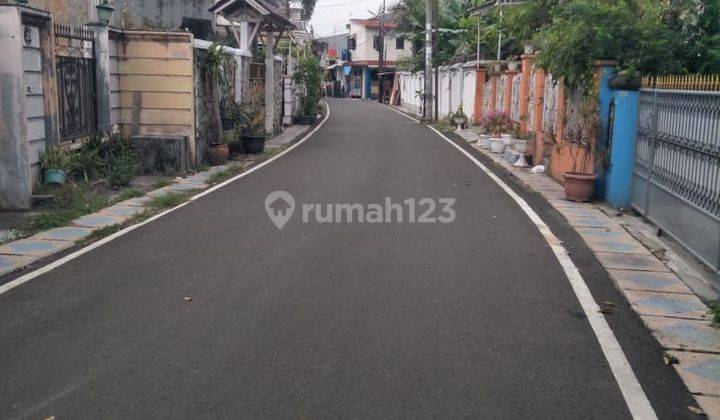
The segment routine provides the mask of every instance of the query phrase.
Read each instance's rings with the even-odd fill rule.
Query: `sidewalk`
[[[618,217],[611,217],[616,211],[602,204],[588,203],[577,203],[565,200],[563,187],[544,174],[534,174],[527,168],[514,167],[500,155],[492,153],[476,144],[477,136],[471,129],[456,133],[470,143],[478,151],[509,172],[529,188],[541,194],[568,222],[581,236],[636,312],[658,341],[677,361],[674,367],[709,418],[720,418],[720,330],[712,326],[709,308],[696,296],[696,292],[708,299],[717,299],[717,293],[711,286],[699,281],[691,281],[695,292],[672,270],[660,259],[625,229],[625,225],[620,223]],[[682,263],[675,262],[676,271]],[[623,216],[628,220],[634,216]]]
[[[216,174],[227,170],[234,166],[242,166],[242,171],[263,160],[260,154],[257,159],[247,159],[243,161],[229,161],[228,164],[213,167],[208,170],[183,178],[175,178],[173,184],[147,192],[142,196],[120,202],[94,213],[83,216],[72,221],[69,225],[41,232],[29,237],[0,245],[0,277],[21,270],[42,259],[56,254],[75,246],[77,242],[87,238],[93,233],[105,228],[130,222],[136,216],[150,209],[148,205],[153,199],[171,193],[199,191],[209,188],[212,184],[209,180]],[[313,126],[303,125],[293,125],[266,142],[266,149],[272,153],[289,145],[306,133]]]

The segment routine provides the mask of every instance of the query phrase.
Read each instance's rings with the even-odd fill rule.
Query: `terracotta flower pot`
[[[565,184],[564,185],[565,195],[567,200],[578,202],[586,202],[591,200],[594,192],[594,182],[598,176],[595,175],[567,172],[564,175]]]
[[[208,160],[211,166],[215,166],[220,165],[226,163],[229,155],[229,148],[227,144],[211,144],[208,149]]]

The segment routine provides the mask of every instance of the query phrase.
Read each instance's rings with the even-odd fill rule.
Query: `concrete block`
[[[143,211],[142,207],[134,206],[128,206],[117,204],[113,206],[102,210],[98,214],[107,215],[121,217],[130,217],[134,215]]]
[[[74,243],[69,241],[47,240],[29,238],[16,241],[0,246],[0,254],[42,257],[48,256],[68,248],[74,245]]]
[[[152,198],[151,196],[145,195],[146,196],[137,197],[126,200],[119,203],[116,205],[123,206],[130,206],[141,207],[148,203]]]
[[[720,332],[715,328],[710,325],[708,321],[699,320],[679,319],[651,316],[640,316],[643,321],[663,347],[670,349],[678,349],[703,352],[713,352],[720,353]]]
[[[609,274],[621,289],[672,293],[694,294],[675,274],[668,272],[658,272],[644,271],[628,270],[608,269]]]
[[[61,227],[42,232],[34,236],[32,238],[51,240],[71,241],[73,242],[83,238],[91,234],[92,230],[91,228],[75,227]]]
[[[605,216],[595,217],[587,217],[569,216],[565,216],[569,224],[574,227],[582,227],[605,228],[613,228],[617,225],[611,220]]]
[[[620,229],[592,228],[575,228],[583,238],[591,249],[596,252],[620,252],[641,254],[643,253],[647,254],[650,252],[625,231]]]
[[[675,368],[690,392],[700,394],[707,394],[720,396],[720,355],[714,354],[671,351],[669,353],[677,358],[679,363],[674,365]]]
[[[94,229],[98,229],[114,225],[120,223],[124,222],[127,218],[123,217],[113,216],[97,213],[93,214],[87,215],[73,221],[72,225],[76,226],[93,228]]]
[[[708,309],[694,294],[685,294],[656,292],[625,290],[624,294],[636,312],[642,315],[662,316],[683,318],[700,319],[706,319],[708,316]],[[720,338],[720,330],[716,333]]]
[[[0,255],[0,276],[7,274],[24,267],[40,258],[38,257],[23,256],[11,255]]]
[[[605,216],[602,212],[596,209],[591,207],[579,206],[575,206],[567,207],[569,206],[562,207],[555,207],[559,212],[565,216],[580,217],[597,218]]]
[[[708,419],[720,419],[720,397],[712,396],[706,396],[696,395],[694,396],[700,407],[704,412]]]
[[[198,185],[193,184],[189,183],[181,182],[182,183],[177,183],[170,186],[170,190],[176,192],[181,192],[193,190],[200,188]]]
[[[190,159],[188,147],[188,139],[184,136],[160,136],[138,135],[131,138],[133,148],[138,152],[138,156],[140,167],[142,173],[157,173],[180,172],[186,171],[190,165]]]
[[[606,252],[597,252],[596,256],[602,265],[607,269],[616,269],[639,270],[645,271],[668,272],[670,271],[665,265],[652,255],[648,253],[638,254]]]

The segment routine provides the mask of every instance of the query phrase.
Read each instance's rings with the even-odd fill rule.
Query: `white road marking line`
[[[302,144],[307,140],[324,125],[330,115],[330,110],[329,105],[325,103],[327,112],[325,118],[310,132],[297,142],[282,152],[250,169],[199,193],[190,198],[189,200],[163,212],[157,214],[139,223],[127,227],[102,239],[63,257],[38,269],[13,280],[0,286],[0,295],[5,293],[57,268],[111,241],[158,219],[183,207],[198,199],[207,195],[237,180],[246,176],[280,158]]]
[[[560,265],[563,269],[599,343],[629,409],[634,419],[649,420],[658,418],[635,375],[624,353],[584,280],[559,239],[554,235],[549,227],[528,204],[528,203],[476,158],[432,126],[426,126],[461,152],[473,162],[510,196],[536,226],[553,251]],[[416,122],[421,121],[393,108],[389,107],[400,114]]]

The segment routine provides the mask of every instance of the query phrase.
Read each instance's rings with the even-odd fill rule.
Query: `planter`
[[[479,142],[480,146],[486,149],[490,149],[491,145],[490,139],[491,139],[489,135],[484,134],[480,134],[479,137],[478,144]]]
[[[527,153],[529,140],[525,140],[517,139],[514,144],[515,148],[515,150],[519,153],[523,155]]]
[[[52,169],[45,169],[43,173],[43,185],[63,185],[66,181],[66,176],[64,170]]]
[[[609,80],[608,84],[611,89],[618,90],[625,90],[636,91],[641,88],[642,81],[640,77],[634,76],[630,76],[621,74],[613,77]]]
[[[534,53],[534,45],[530,43],[525,43],[523,49],[524,47],[524,54],[525,54],[529,55]]]
[[[519,63],[515,61],[513,61],[508,63],[508,69],[511,71],[517,71],[519,67]]]
[[[588,174],[565,172],[564,177],[565,182],[564,185],[565,195],[567,200],[578,202],[587,202],[592,198],[594,191],[594,182],[598,176]]]
[[[492,137],[490,140],[491,143],[490,148],[492,152],[498,154],[502,154],[505,150],[506,146],[503,142],[501,138]]]
[[[313,124],[316,120],[317,119],[317,115],[299,115],[294,117],[294,122],[295,124],[304,125],[309,125]]]
[[[245,153],[250,154],[259,154],[264,151],[265,143],[265,135],[243,135],[242,139],[242,143]]]
[[[226,163],[229,155],[229,148],[227,144],[211,144],[208,149],[208,160],[211,166],[215,166],[220,165]]]
[[[465,118],[457,117],[453,118],[454,125],[456,125],[459,130],[461,130],[463,125],[465,124],[466,120]]]
[[[509,147],[513,145],[515,141],[512,134],[501,134],[501,138],[504,145]]]

